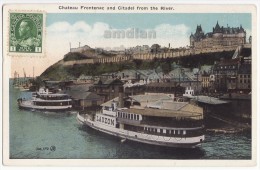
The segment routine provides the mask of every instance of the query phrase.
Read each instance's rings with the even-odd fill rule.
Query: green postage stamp
[[[9,25],[10,23],[9,32],[9,50],[10,54],[18,53],[19,54],[23,54],[21,53],[28,54],[42,54],[44,50],[43,48],[44,38],[44,13],[32,13],[20,12],[18,13],[14,12],[10,12]]]

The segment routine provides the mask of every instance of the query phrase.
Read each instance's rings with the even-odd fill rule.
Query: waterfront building
[[[186,88],[179,85],[175,82],[165,82],[159,83],[153,82],[155,83],[150,83],[145,86],[145,92],[156,93],[171,93],[175,95],[176,96],[182,96],[183,92],[184,94],[185,89]]]
[[[251,64],[242,64],[239,69],[238,72],[238,73],[237,90],[241,93],[247,93],[251,92]]]
[[[97,81],[96,81],[91,89],[92,92],[94,92],[99,95],[103,97],[104,97],[104,101],[107,101],[119,96],[119,89],[122,88],[123,88],[123,82],[121,80],[117,79],[103,79],[103,78]]]
[[[175,86],[180,86],[184,88],[184,89],[187,87],[191,87],[195,92],[196,93],[200,92],[202,88],[201,77],[200,73],[199,73],[198,69],[194,69],[192,72],[191,69],[187,68],[177,67],[179,68],[176,68],[170,72],[169,73],[168,75],[170,76],[170,82],[173,82],[177,85]]]
[[[216,63],[214,66],[213,71],[215,78],[215,82],[214,86],[217,91],[228,92],[250,92],[251,90],[251,47],[244,47],[239,50],[238,50],[237,54],[233,56],[233,59],[224,59],[222,58],[220,62]]]
[[[98,95],[93,92],[89,92],[90,87],[94,84],[81,84],[79,85],[74,85],[66,87],[66,88],[67,89],[62,92],[65,93],[69,95],[71,97],[72,101],[72,106],[77,109],[83,109],[89,107],[95,107],[100,106],[103,102],[104,104],[104,98]]]
[[[239,68],[241,64],[241,58],[238,58],[234,59],[226,60],[222,59],[219,63],[215,64],[214,68],[215,82],[215,88],[217,91],[221,91],[225,92],[229,90],[235,90],[237,87],[237,73]]]
[[[202,91],[207,92],[208,92],[211,84],[210,74],[205,72],[204,73],[203,72],[201,76],[202,80],[201,82],[202,84]]]

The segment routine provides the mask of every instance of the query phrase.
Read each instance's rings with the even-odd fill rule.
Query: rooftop
[[[113,99],[106,102],[100,105],[103,106],[111,107],[113,101],[114,102],[118,102],[119,100],[118,99],[120,98],[117,97]]]
[[[92,100],[101,100],[102,98],[102,97],[92,92],[81,91],[77,91],[73,90],[71,91],[66,91],[64,92],[70,96],[72,97],[70,98],[77,99]]]
[[[134,113],[147,116],[167,117],[177,117],[179,118],[184,117],[189,118],[187,117],[194,118],[204,115],[202,113],[188,112],[190,111],[174,110],[159,109],[145,108],[131,108],[129,109],[124,110],[125,112]]]
[[[130,96],[130,98],[138,102],[151,102],[161,100],[172,100],[172,98],[165,94],[147,94],[143,95],[138,95]]]

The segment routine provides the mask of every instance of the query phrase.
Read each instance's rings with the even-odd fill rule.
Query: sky
[[[130,14],[104,13],[83,14],[81,13],[75,14],[71,13],[55,14],[48,13],[46,19],[46,51],[47,56],[44,58],[31,58],[29,62],[27,58],[18,58],[14,59],[15,64],[12,64],[12,73],[17,70],[21,76],[22,75],[24,66],[27,74],[32,76],[33,66],[35,71],[34,75],[38,76],[47,68],[62,58],[70,49],[70,42],[72,48],[78,47],[80,42],[81,46],[87,45],[93,48],[100,47],[98,48],[113,49],[122,46],[126,48],[133,47],[139,45],[151,45],[156,43],[162,46],[166,46],[170,43],[171,47],[183,47],[189,45],[189,38],[190,34],[195,32],[197,25],[200,25],[205,33],[212,32],[212,28],[216,25],[217,21],[220,26],[238,27],[242,26],[247,32],[247,39],[251,33],[251,14],[247,13],[198,13],[194,14],[190,13],[185,14],[185,13],[178,14],[174,13],[148,14],[128,13]],[[108,30],[121,31],[126,31],[133,29],[137,29],[145,32],[154,31],[156,32],[156,38],[104,38],[104,32]]]

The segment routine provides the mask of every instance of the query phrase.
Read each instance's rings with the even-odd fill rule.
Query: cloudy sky
[[[47,58],[33,59],[32,57],[29,64],[30,67],[25,68],[27,75],[32,75],[32,67],[35,66],[35,75],[39,75],[47,68],[54,63],[63,58],[64,54],[69,53],[69,43],[73,47],[78,47],[80,42],[82,46],[87,45],[93,48],[97,47],[106,48],[116,48],[122,46],[127,47],[133,47],[137,45],[151,45],[156,43],[166,47],[170,43],[172,47],[181,47],[189,45],[189,37],[192,31],[194,33],[197,25],[201,25],[204,32],[211,32],[218,20],[219,25],[222,26],[239,27],[241,24],[247,32],[247,38],[251,33],[251,14],[220,14],[216,13],[212,14],[207,13],[205,14],[154,14],[100,14],[71,14],[65,13],[63,14],[47,14],[46,23],[46,44]],[[108,38],[104,38],[105,31],[110,30],[110,31],[115,30],[126,31],[132,29],[136,29],[148,32],[152,30],[156,32],[156,38]],[[15,69],[21,75],[23,67],[28,64],[28,60],[24,58],[16,58],[15,63],[12,67],[12,75]]]

